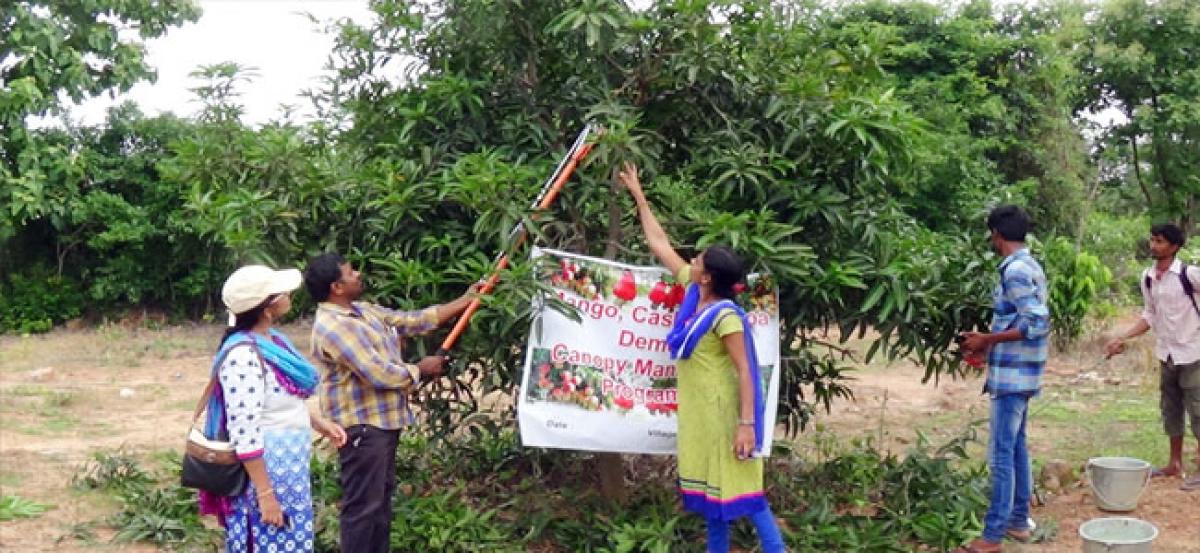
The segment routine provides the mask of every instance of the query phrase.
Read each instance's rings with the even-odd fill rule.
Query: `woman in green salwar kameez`
[[[744,277],[743,263],[731,249],[712,245],[687,263],[671,246],[667,235],[655,217],[643,192],[635,166],[626,164],[617,177],[633,196],[650,251],[689,288],[667,341],[677,362],[679,491],[685,508],[707,519],[708,551],[724,552],[729,550],[729,522],[747,516],[756,526],[764,552],[774,553],[786,550],[763,490],[763,460],[755,455],[761,449],[764,430],[773,426],[763,419],[763,395],[750,327],[743,311],[733,300],[736,287]]]

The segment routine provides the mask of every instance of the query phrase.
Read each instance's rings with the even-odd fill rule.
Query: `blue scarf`
[[[270,338],[251,332],[235,332],[225,340],[214,359],[211,371],[213,376],[217,378],[220,367],[228,353],[235,347],[246,344],[249,340],[253,340],[265,362],[283,378],[281,382],[288,391],[300,397],[307,397],[315,391],[318,381],[318,373],[311,363],[297,352],[295,346],[281,333],[270,329]],[[225,408],[223,395],[219,383],[214,389],[207,406],[204,433],[208,439],[217,439],[219,433],[225,429]],[[284,344],[282,347],[276,340]]]
[[[713,325],[716,315],[723,309],[732,309],[738,316],[742,323],[744,340],[751,379],[754,384],[754,411],[755,453],[761,453],[763,444],[765,408],[764,393],[757,356],[750,325],[745,312],[739,305],[730,300],[723,300],[710,305],[702,313],[696,313],[700,297],[698,284],[692,283],[688,288],[672,328],[665,339],[670,347],[672,359],[689,359],[696,346]]]

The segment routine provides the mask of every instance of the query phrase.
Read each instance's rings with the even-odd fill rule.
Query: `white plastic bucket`
[[[1099,457],[1090,459],[1085,468],[1097,507],[1105,511],[1122,512],[1132,511],[1136,508],[1138,499],[1150,480],[1152,469],[1150,463],[1139,459],[1123,457]]]
[[[1151,553],[1152,543],[1158,534],[1158,530],[1154,525],[1136,518],[1122,517],[1091,519],[1080,526],[1079,531],[1083,544],[1082,553]]]

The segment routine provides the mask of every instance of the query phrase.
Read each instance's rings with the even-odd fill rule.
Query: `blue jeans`
[[[771,509],[766,508],[748,516],[756,527],[761,545],[764,553],[781,553],[787,550]],[[720,519],[708,519],[707,524],[707,552],[728,553],[730,546],[730,528],[728,522]]]
[[[992,485],[989,508],[985,517],[983,539],[996,544],[1003,541],[1007,529],[1027,529],[1032,487],[1031,463],[1026,444],[1026,424],[1029,401],[1029,394],[1007,394],[991,399],[991,408],[989,451],[989,463]]]

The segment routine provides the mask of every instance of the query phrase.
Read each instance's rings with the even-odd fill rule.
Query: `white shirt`
[[[1145,308],[1141,316],[1155,332],[1157,357],[1163,362],[1169,358],[1176,364],[1189,364],[1200,360],[1200,318],[1191,300],[1185,293],[1180,280],[1183,263],[1176,259],[1161,278],[1155,279],[1156,272],[1152,267],[1143,272],[1139,285],[1143,295]],[[1200,268],[1191,267],[1187,276],[1193,285],[1193,291],[1200,295]],[[1153,285],[1147,290],[1145,283],[1148,275]],[[1199,305],[1200,298],[1196,298]]]
[[[311,429],[308,409],[303,399],[286,392],[270,367],[264,367],[254,349],[248,345],[237,345],[230,350],[219,369],[219,374],[226,407],[227,427],[230,439],[240,459],[249,459],[261,455],[264,444],[264,432],[274,429]]]

